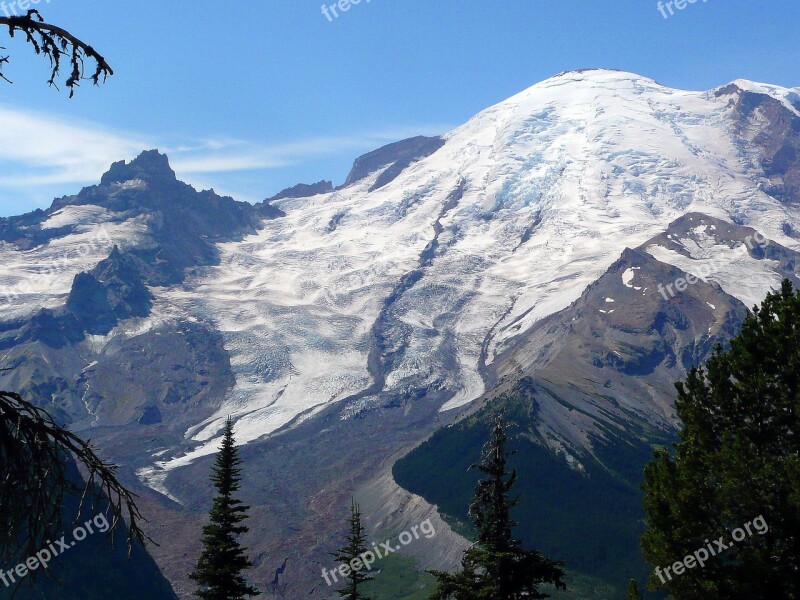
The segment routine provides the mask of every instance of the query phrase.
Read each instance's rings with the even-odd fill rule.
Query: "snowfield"
[[[387,186],[368,192],[379,172],[347,188],[307,198],[275,202],[287,216],[265,222],[262,230],[240,242],[221,245],[221,265],[200,270],[177,289],[157,290],[158,301],[170,305],[160,313],[212,321],[224,336],[238,383],[217,414],[186,432],[198,445],[189,455],[157,457],[155,469],[141,474],[159,486],[165,472],[215,450],[222,421],[229,413],[237,419],[237,440],[245,442],[267,435],[334,402],[348,401],[353,413],[377,400],[375,364],[370,367],[370,351],[378,335],[386,351],[379,361],[383,397],[399,397],[420,390],[437,390],[447,396],[442,411],[466,405],[486,391],[482,369],[538,320],[567,307],[629,247],[635,248],[665,230],[671,221],[690,211],[748,225],[788,248],[800,251],[800,243],[784,234],[784,223],[800,231],[798,213],[762,191],[762,175],[734,129],[731,95],[669,89],[647,78],[623,72],[601,70],[560,74],[486,110],[444,136],[446,144],[435,153],[412,164]],[[649,248],[654,257],[693,273],[698,261],[714,259],[729,265],[715,270],[712,279],[750,305],[779,281],[768,262],[729,256],[729,248],[695,244],[691,259],[663,248]],[[6,267],[1,284],[14,283],[43,258],[1,246],[0,257]],[[738,80],[737,87],[777,97],[791,111],[799,91]],[[29,301],[43,305],[68,291],[66,274],[47,294],[37,287]],[[51,216],[52,226],[72,218],[83,223],[87,213]],[[103,257],[98,254],[74,262],[71,274]],[[637,286],[634,272],[626,283]]]
[[[276,203],[288,216],[267,222],[264,230],[241,243],[224,245],[222,263],[190,283],[188,290],[173,298],[183,309],[211,319],[224,332],[238,378],[237,390],[214,418],[189,432],[194,439],[212,444],[196,451],[210,452],[225,414],[238,415],[237,433],[244,442],[271,433],[304,413],[366,391],[373,380],[367,366],[374,324],[381,318],[388,321],[389,348],[397,351],[384,370],[384,394],[400,394],[411,389],[446,389],[450,396],[442,410],[465,405],[486,391],[481,373],[484,347],[486,363],[540,319],[568,306],[629,247],[639,246],[690,210],[749,225],[794,250],[799,245],[783,233],[782,224],[800,225],[797,215],[757,188],[759,177],[732,130],[730,96],[668,89],[644,77],[609,70],[557,75],[485,111],[445,136],[446,144],[434,154],[413,164],[386,187],[368,193],[378,174],[347,188],[313,197]],[[741,300],[751,303],[779,281],[766,263],[728,255],[722,247],[705,250],[731,263],[711,277]],[[399,279],[419,268],[424,252],[433,243],[436,251],[413,286],[394,297]],[[797,91],[740,81],[739,86],[787,101]],[[682,257],[651,249],[656,258],[694,272]],[[463,195],[450,202],[463,181]]]
[[[71,234],[51,239],[48,243],[29,250],[21,250],[13,244],[0,241],[0,263],[3,267],[0,276],[0,311],[6,320],[27,316],[42,308],[54,308],[63,304],[69,293],[75,275],[83,271],[89,271],[108,256],[116,243],[121,249],[145,244],[147,240],[147,227],[143,219],[131,219],[123,221],[113,221],[108,211],[101,206],[68,206],[51,215],[40,227],[44,230],[53,229],[70,225],[76,226]]]

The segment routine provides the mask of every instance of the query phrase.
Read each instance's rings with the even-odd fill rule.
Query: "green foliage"
[[[568,569],[567,572],[567,578],[569,582],[569,590],[553,590],[551,593],[552,600],[619,600],[626,592],[625,586],[619,586],[610,584],[594,577],[584,575]]]
[[[371,600],[368,596],[363,595],[360,590],[362,584],[373,579],[360,562],[360,557],[367,552],[365,532],[361,522],[361,514],[358,504],[353,500],[351,506],[351,512],[349,520],[349,529],[345,545],[331,555],[340,563],[348,566],[349,573],[344,579],[347,583],[338,593],[344,600]],[[351,564],[356,567],[361,564],[362,568],[350,568]]]
[[[661,449],[646,470],[644,487],[647,528],[641,543],[646,558],[652,565],[663,569],[705,547],[722,535],[730,543],[731,531],[762,516],[770,531],[764,535],[754,534],[711,558],[704,566],[664,580],[653,574],[650,587],[666,591],[676,600],[723,598],[728,600],[797,599],[800,588],[800,506],[798,499],[800,464],[798,381],[800,377],[800,297],[786,280],[780,292],[770,295],[747,319],[728,350],[718,347],[705,368],[693,369],[678,387],[677,412],[684,425],[673,453]]]
[[[644,597],[638,588],[638,584],[635,580],[631,580],[629,583],[627,597],[626,595],[626,600],[644,600]]]
[[[502,418],[497,416],[490,439],[483,451],[481,461],[475,467],[486,476],[477,483],[474,499],[470,507],[470,516],[478,534],[476,543],[465,552],[461,565],[461,570],[453,574],[439,571],[430,571],[437,578],[437,588],[430,600],[445,600],[452,597],[458,600],[517,600],[521,598],[545,598],[550,597],[539,591],[540,584],[549,584],[564,590],[562,563],[549,559],[539,552],[524,550],[520,541],[514,538],[512,531],[516,523],[511,517],[510,511],[518,502],[509,496],[517,478],[516,471],[508,473],[507,464],[509,453],[506,449],[507,437]]]
[[[378,568],[379,576],[373,580],[365,583],[362,590],[367,594],[381,600],[427,600],[435,587],[435,579],[428,573],[420,569],[418,561],[410,557],[397,553],[383,557],[373,568],[373,572]]]
[[[195,595],[203,600],[243,600],[247,597],[259,595],[259,591],[248,584],[241,573],[253,565],[236,537],[249,530],[241,523],[246,519],[249,508],[234,496],[240,487],[241,461],[234,439],[232,419],[228,418],[220,451],[216,457],[211,479],[217,491],[209,516],[211,522],[203,528],[203,550],[194,572],[189,576],[201,586]]]
[[[501,396],[473,416],[435,433],[430,439],[394,465],[393,475],[401,486],[437,506],[466,538],[474,535],[475,531],[465,531],[458,523],[468,521],[467,509],[479,477],[477,472],[466,473],[470,465],[479,460],[481,447],[490,434],[492,413],[503,410],[510,422],[509,448],[516,452],[509,458],[509,466],[521,474],[515,486],[520,501],[511,514],[520,523],[514,531],[527,548],[536,545],[543,553],[563,559],[573,573],[585,574],[598,581],[610,582],[622,596],[632,574],[642,580],[650,571],[641,555],[639,541],[643,531],[642,493],[640,487],[642,472],[652,454],[652,446],[640,438],[655,439],[664,444],[669,441],[650,431],[614,431],[614,444],[599,439],[594,441],[595,456],[584,454],[575,456],[583,466],[582,470],[571,468],[567,462],[536,441],[536,399],[522,391]]]
[[[372,568],[378,575],[374,580],[366,583],[363,589],[365,593],[379,600],[428,600],[435,589],[436,581],[434,577],[422,570],[418,559],[397,553],[385,557]],[[553,600],[619,600],[626,592],[626,587],[609,584],[597,578],[586,576],[567,569],[568,590],[548,590]]]

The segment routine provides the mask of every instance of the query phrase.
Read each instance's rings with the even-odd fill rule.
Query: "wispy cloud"
[[[7,187],[44,185],[90,181],[109,166],[109,156],[129,156],[153,143],[144,136],[116,131],[90,123],[22,110],[0,106],[0,184]]]
[[[412,129],[396,129],[383,132],[368,132],[358,136],[340,137],[321,137],[273,145],[259,145],[242,141],[228,141],[227,145],[221,144],[214,148],[198,152],[192,149],[182,153],[182,147],[172,149],[166,148],[166,152],[175,158],[172,163],[176,171],[189,174],[202,174],[249,170],[272,169],[294,165],[310,159],[351,151],[358,151],[373,144],[380,145],[415,135],[430,133],[443,133],[428,127]]]
[[[156,135],[116,130],[95,122],[74,120],[60,115],[44,114],[0,105],[0,214],[8,213],[8,198],[15,198],[17,206],[24,201],[41,203],[41,198],[59,185],[96,183],[113,161],[132,158],[145,149],[157,148],[169,155],[171,163],[179,177],[199,187],[225,187],[233,173],[276,170],[298,165],[322,158],[372,149],[389,142],[415,135],[441,133],[450,127],[430,125],[365,132],[351,136],[329,136],[271,144],[233,138],[217,138],[186,140],[165,139]],[[243,199],[263,198],[267,190],[240,190],[237,195]]]

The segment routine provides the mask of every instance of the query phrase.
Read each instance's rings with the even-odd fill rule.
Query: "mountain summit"
[[[161,184],[168,184],[176,181],[176,176],[169,164],[168,157],[157,150],[143,151],[136,159],[129,162],[121,161],[113,163],[108,171],[102,176],[101,185],[109,185],[113,183],[123,184],[127,182],[139,180]]]
[[[524,398],[530,438],[567,475],[608,472],[609,448],[624,448],[666,437],[675,428],[671,383],[733,334],[746,309],[786,277],[796,281],[800,247],[800,90],[739,80],[709,91],[679,91],[627,72],[597,70],[562,73],[499,103],[439,138],[417,138],[391,145],[358,159],[346,185],[295,186],[268,203],[252,206],[178,183],[165,155],[150,150],[129,163],[116,162],[98,185],[56,202],[51,209],[0,221],[0,259],[7,268],[0,346],[15,370],[3,375],[4,385],[57,400],[58,416],[107,446],[168,506],[176,528],[206,490],[198,483],[227,416],[233,416],[239,441],[253,445],[247,459],[284,486],[280,473],[293,473],[286,500],[258,499],[286,518],[260,542],[263,555],[323,560],[317,551],[290,546],[288,529],[318,526],[314,536],[324,535],[332,499],[357,479],[390,508],[402,497],[390,475],[393,458],[479,403],[507,392]],[[315,583],[298,573],[291,589],[305,596]],[[166,558],[177,580],[190,571]],[[57,345],[47,331],[66,322]],[[259,564],[267,581],[280,565]],[[52,280],[40,276],[54,263]]]

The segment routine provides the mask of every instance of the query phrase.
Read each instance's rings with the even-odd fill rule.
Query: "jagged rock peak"
[[[115,183],[122,183],[133,180],[141,180],[151,183],[173,183],[177,181],[175,173],[170,166],[168,157],[157,150],[150,150],[142,152],[137,158],[129,162],[121,161],[113,163],[108,171],[102,176],[101,185],[109,185]]]
[[[327,180],[323,180],[313,184],[308,184],[300,183],[292,187],[284,189],[277,194],[267,199],[266,202],[270,202],[288,198],[303,198],[333,191],[333,183]]]

